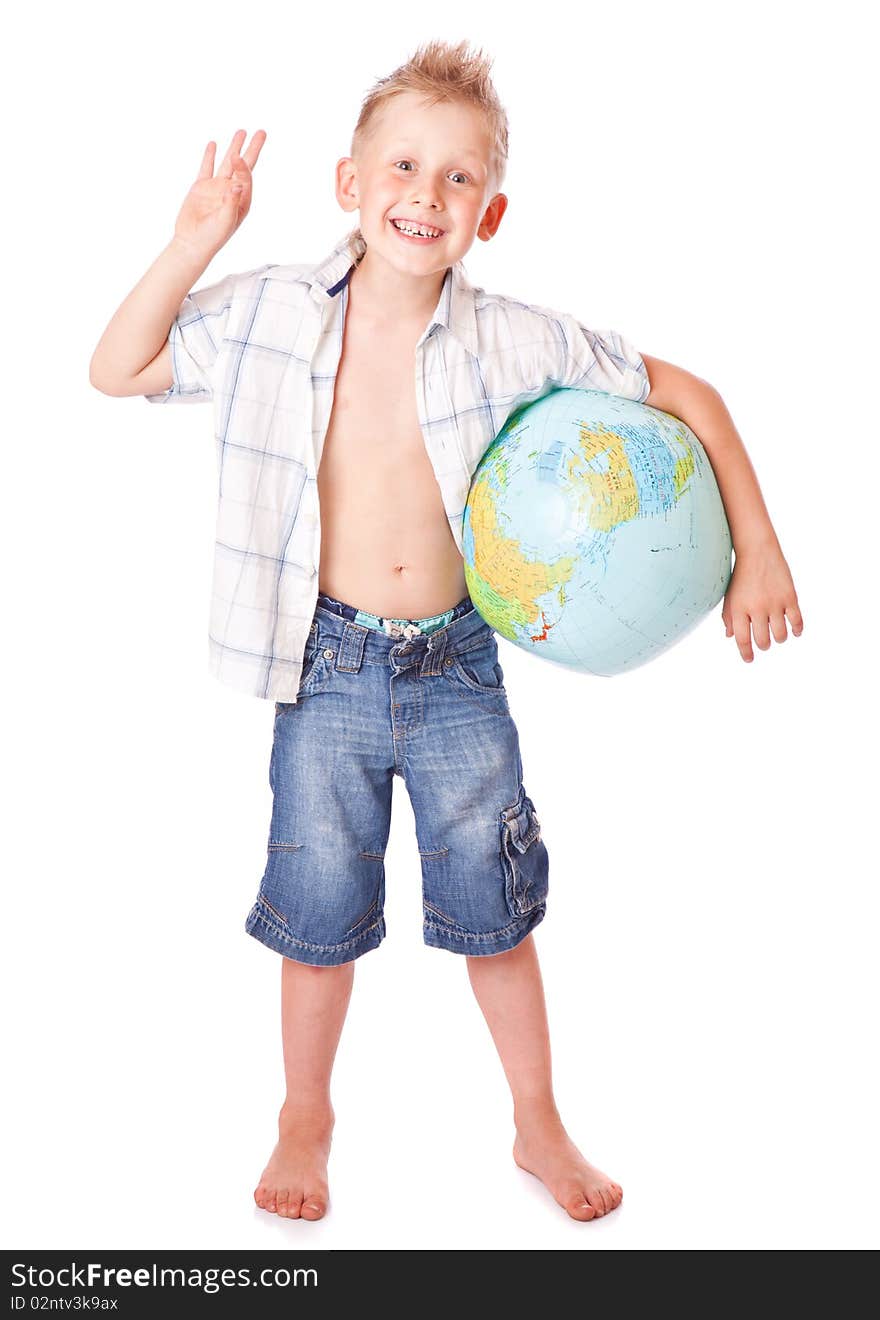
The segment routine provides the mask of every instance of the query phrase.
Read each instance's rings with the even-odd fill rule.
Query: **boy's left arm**
[[[650,392],[643,402],[679,418],[695,433],[709,457],[724,504],[735,551],[735,564],[721,613],[729,637],[734,635],[743,661],[753,661],[751,632],[758,649],[769,650],[771,629],[776,642],[786,641],[786,615],[795,636],[799,636],[804,628],[792,577],[767,511],[752,464],[719,392],[705,380],[662,360],[640,354],[649,374]]]

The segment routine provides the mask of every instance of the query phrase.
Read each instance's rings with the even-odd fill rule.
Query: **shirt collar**
[[[342,238],[324,260],[305,270],[295,265],[275,265],[265,271],[261,278],[304,283],[309,286],[312,297],[320,303],[328,302],[339,293],[346,284],[354,267],[352,253],[357,262],[366,250],[366,243],[356,228]],[[447,270],[436,306],[426,329],[426,336],[434,325],[444,326],[475,357],[478,352],[478,347],[474,295],[475,290],[465,275],[462,262],[458,261]]]

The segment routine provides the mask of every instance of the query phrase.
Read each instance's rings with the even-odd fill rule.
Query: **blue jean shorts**
[[[385,935],[385,852],[389,835],[394,775],[403,778],[414,812],[422,878],[423,938],[427,945],[467,955],[489,955],[512,949],[545,917],[549,858],[533,803],[524,788],[518,733],[509,708],[494,634],[467,597],[444,616],[390,625],[321,592],[314,611],[296,703],[276,703],[269,777],[273,800],[265,870],[245,926],[248,934],[295,962],[332,966],[351,961],[379,945]]]

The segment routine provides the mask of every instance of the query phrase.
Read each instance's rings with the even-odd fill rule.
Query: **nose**
[[[410,204],[410,213],[415,220],[421,219],[423,223],[446,230],[445,212],[441,204],[423,200],[427,195],[423,192],[419,198],[413,199]]]
[[[427,180],[422,180],[420,188],[416,193],[412,195],[411,205],[422,205],[427,208],[442,209],[442,204],[439,199],[439,191],[438,187]]]

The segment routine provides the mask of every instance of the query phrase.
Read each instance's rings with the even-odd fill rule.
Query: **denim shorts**
[[[414,811],[422,880],[423,938],[427,945],[467,955],[489,955],[512,949],[545,917],[549,858],[533,803],[524,788],[518,733],[508,705],[495,635],[466,596],[451,612],[450,622],[393,634],[363,620],[376,618],[320,592],[311,625],[296,703],[276,703],[269,777],[273,800],[265,870],[245,930],[265,945],[291,959],[312,965],[339,965],[376,948],[386,934],[384,857],[390,830],[393,778],[401,775]]]

